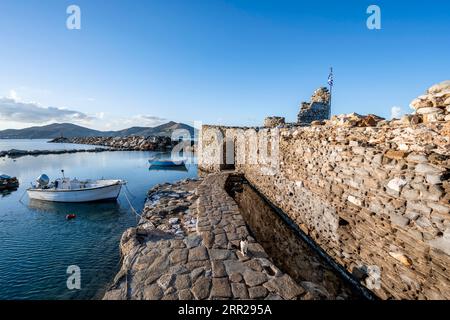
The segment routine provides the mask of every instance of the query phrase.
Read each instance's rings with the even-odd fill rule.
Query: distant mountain
[[[173,131],[177,129],[187,129],[193,138],[195,129],[187,124],[171,122],[154,127],[133,127],[117,131],[103,131],[95,130],[80,126],[68,123],[56,123],[44,126],[35,126],[23,129],[9,129],[0,131],[0,139],[51,139],[63,136],[67,138],[80,137],[91,137],[102,136],[106,137],[111,136],[120,136],[120,137],[133,135],[140,136],[171,136]]]
[[[128,136],[132,135],[143,136],[171,136],[173,131],[179,129],[184,129],[189,131],[191,137],[194,137],[194,128],[188,125],[182,123],[178,123],[172,121],[155,127],[133,127],[115,132],[114,132],[113,136]]]

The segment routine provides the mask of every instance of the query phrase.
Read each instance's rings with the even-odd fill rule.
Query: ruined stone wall
[[[299,124],[307,125],[314,121],[319,121],[324,120],[329,118],[330,108],[329,104],[314,102],[307,105],[303,105],[303,106],[299,112],[298,116],[298,120],[297,120]]]
[[[209,171],[221,170],[220,159],[226,158],[223,151],[226,144],[230,147],[236,170],[242,172],[249,181],[273,203],[284,211],[290,218],[337,262],[361,279],[362,283],[383,299],[450,299],[450,275],[448,271],[450,264],[450,184],[448,180],[450,167],[449,124],[432,123],[414,126],[408,125],[402,126],[384,124],[379,127],[354,127],[322,126],[267,129],[247,128],[203,127],[201,136],[209,138],[199,142],[199,168]]]
[[[270,128],[274,128],[278,126],[282,126],[285,125],[285,119],[286,118],[277,116],[274,116],[270,117],[266,117],[264,121],[264,127]]]

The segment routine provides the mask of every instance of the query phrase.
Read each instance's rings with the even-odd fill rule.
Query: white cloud
[[[100,113],[96,113],[96,118],[100,119],[104,119],[105,113],[103,112],[98,112]]]
[[[395,106],[394,105],[391,109],[391,118],[392,120],[394,118],[399,119],[404,113],[401,107]]]
[[[8,98],[11,99],[18,101],[19,99],[17,92],[14,90],[12,89],[9,91]]]
[[[138,115],[128,120],[131,121],[129,122],[136,124],[134,125],[149,126],[156,126],[164,123],[167,122],[167,119],[161,117],[149,115]]]
[[[98,126],[105,130],[119,130],[127,128],[136,126],[147,127],[152,127],[160,125],[164,123],[168,122],[168,120],[164,118],[156,116],[148,115],[135,115],[137,116],[125,117],[105,117],[105,119],[99,122],[98,121]],[[98,115],[96,119],[99,119]]]
[[[116,116],[103,112],[97,112],[92,115],[75,110],[59,107],[45,107],[35,102],[27,102],[21,101],[15,90],[10,90],[7,97],[0,97],[0,129],[28,127],[32,125],[44,125],[56,122],[64,122],[77,123],[81,125],[88,125],[99,130],[118,130],[135,126],[154,127],[169,121],[164,118],[152,115],[139,115],[126,117],[120,116]]]
[[[18,101],[17,93],[13,90],[11,90],[8,98],[0,98],[0,120],[20,123],[43,124],[54,121],[59,122],[87,122],[95,118],[82,112],[81,112],[64,108],[52,107],[43,107],[36,103],[30,102],[22,102]]]

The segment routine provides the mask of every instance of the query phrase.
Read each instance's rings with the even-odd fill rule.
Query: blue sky
[[[95,129],[120,129],[134,125],[153,125],[168,120],[190,123],[197,121],[235,125],[259,125],[267,115],[284,115],[288,121],[295,121],[300,102],[308,100],[315,88],[326,84],[329,66],[336,70],[332,113],[373,113],[389,118],[394,105],[409,113],[409,102],[433,84],[450,78],[450,2],[445,0],[413,1],[367,1],[361,0],[335,1],[201,0],[122,1],[78,0],[1,0],[0,6],[0,129],[17,128],[69,119]],[[373,3],[381,7],[382,30],[370,30],[366,27],[367,7]],[[66,25],[66,7],[76,3],[81,9],[81,30],[67,30]],[[34,115],[35,108],[54,107],[45,112]],[[15,107],[30,111],[26,114],[13,113]],[[58,113],[62,107],[68,112]]]

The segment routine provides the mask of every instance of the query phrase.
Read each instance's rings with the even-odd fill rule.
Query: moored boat
[[[81,180],[65,178],[57,179],[53,182],[49,183],[49,178],[45,175],[41,175],[37,180],[37,184],[28,189],[27,192],[30,199],[57,202],[88,202],[108,200],[116,200],[120,193],[121,187],[126,183],[122,180],[107,180],[103,179],[95,180]]]
[[[179,160],[161,159],[156,159],[152,158],[154,159],[149,159],[149,163],[151,166],[164,167],[169,167],[184,166],[185,164],[185,160],[183,159]]]

